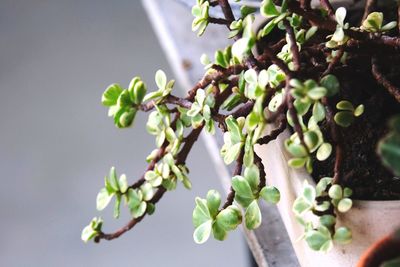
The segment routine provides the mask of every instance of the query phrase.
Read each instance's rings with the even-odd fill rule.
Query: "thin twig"
[[[383,86],[396,100],[396,101],[400,103],[400,88],[399,88],[394,85],[386,78],[385,77],[382,72],[381,73],[378,66],[377,59],[374,57],[373,56],[371,63],[372,61],[372,72],[373,76],[377,82]]]
[[[286,117],[283,113],[278,121],[278,125],[277,128],[273,129],[269,134],[262,137],[257,140],[257,143],[261,145],[265,145],[274,140],[286,129],[287,123]]]
[[[332,59],[330,63],[327,68],[321,76],[323,77],[324,76],[332,72],[332,71],[337,65],[340,61],[344,53],[344,49],[342,48],[341,47],[338,51],[338,53]]]
[[[285,20],[283,20],[283,23],[285,27],[285,29],[289,37],[290,43],[290,48],[292,53],[294,66],[296,71],[300,69],[300,56],[299,49],[297,45],[296,38],[293,29],[290,25],[289,21]]]
[[[334,174],[332,183],[335,184],[341,184],[341,173],[342,165],[344,150],[342,143],[341,137],[339,133],[339,129],[334,120],[334,114],[333,109],[330,104],[326,96],[322,99],[322,103],[325,105],[327,116],[327,122],[329,126],[332,140],[333,140],[335,147],[335,155]]]
[[[242,171],[243,162],[244,152],[244,145],[243,145],[240,152],[238,157],[236,161],[236,164],[235,169],[232,176],[240,175]],[[231,205],[232,205],[233,202],[235,197],[235,192],[232,187],[230,187],[230,191],[224,204],[221,209],[222,210],[226,208]]]
[[[225,19],[221,18],[208,17],[210,18],[207,19],[209,23],[216,24],[225,25],[229,27],[230,23],[230,22]]]

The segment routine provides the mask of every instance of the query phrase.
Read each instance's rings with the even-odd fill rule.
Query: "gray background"
[[[142,172],[145,165],[144,158],[154,147],[154,139],[144,131],[146,117],[140,113],[135,123],[137,127],[126,130],[116,130],[100,103],[100,95],[109,83],[119,82],[126,87],[132,77],[139,74],[152,88],[155,70],[163,68],[170,78],[172,74],[139,1],[129,0],[110,1],[106,0],[58,0],[1,0],[0,7],[0,168],[1,178],[0,211],[0,256],[1,266],[111,266],[247,266],[247,256],[244,241],[239,231],[233,232],[225,242],[208,241],[205,245],[196,245],[192,240],[191,216],[195,195],[204,196],[209,188],[216,188],[222,191],[207,152],[201,143],[196,146],[187,164],[191,167],[192,191],[185,190],[180,186],[176,192],[168,193],[157,207],[156,214],[147,218],[131,232],[112,242],[83,244],[80,239],[80,232],[93,216],[103,215],[105,222],[104,230],[112,230],[124,224],[129,218],[124,209],[122,218],[116,221],[112,219],[110,208],[100,215],[95,208],[95,196],[103,184],[103,177],[114,164],[120,173],[127,173],[129,181],[133,182]]]

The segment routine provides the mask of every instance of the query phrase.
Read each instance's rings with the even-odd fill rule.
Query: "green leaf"
[[[314,119],[318,122],[319,122],[325,119],[326,112],[325,111],[325,107],[318,101],[314,103],[313,108],[312,114],[313,114]]]
[[[232,55],[238,59],[240,62],[243,58],[243,56],[249,52],[253,46],[255,42],[254,38],[244,37],[235,42],[232,46]]]
[[[117,105],[120,107],[129,107],[133,104],[130,97],[129,92],[128,90],[123,90],[119,96],[117,100]]]
[[[224,157],[224,161],[227,165],[231,163],[235,160],[236,160],[239,155],[243,144],[241,143],[237,143],[229,148],[226,153]]]
[[[244,177],[247,181],[250,187],[253,191],[255,191],[259,188],[258,187],[260,180],[260,172],[258,168],[255,164],[253,164],[251,165],[245,169],[244,173]]]
[[[212,229],[214,238],[217,240],[222,241],[226,239],[228,234],[228,232],[224,229],[223,228],[219,223],[215,222],[212,225]]]
[[[121,199],[121,195],[117,194],[116,197],[116,199],[114,207],[114,218],[119,218],[120,214],[120,207]]]
[[[198,244],[201,244],[207,241],[211,233],[212,227],[212,221],[210,220],[208,220],[196,228],[194,232],[193,237],[194,241]]]
[[[274,3],[273,4],[273,0],[265,0],[262,4],[260,10],[261,14],[267,18],[269,18],[277,16],[280,14],[277,9]]]
[[[323,191],[324,193],[328,185],[330,185],[333,179],[329,177],[323,177],[325,178],[321,178],[319,182],[317,183],[316,188],[316,195],[319,196],[322,194]]]
[[[119,118],[119,122],[122,127],[127,127],[131,126],[135,117],[137,110],[133,108],[129,108],[127,111],[123,112]]]
[[[155,80],[157,87],[161,90],[162,90],[166,87],[167,81],[166,75],[165,74],[162,70],[158,70],[155,75]]]
[[[350,188],[346,187],[345,187],[343,191],[343,197],[347,198],[351,196],[353,192]]]
[[[149,215],[150,215],[154,214],[155,210],[155,205],[152,203],[147,203],[146,213]]]
[[[340,86],[338,79],[337,80],[336,76],[330,74],[323,77],[320,82],[321,86],[322,86],[327,89],[327,93],[326,96],[329,97],[330,97],[337,94],[339,92]]]
[[[108,205],[112,198],[114,194],[109,194],[109,193],[106,188],[102,188],[99,192],[96,199],[96,204],[97,210],[101,211],[102,210]]]
[[[335,122],[340,126],[345,128],[350,126],[353,122],[354,120],[354,116],[351,112],[347,111],[341,111],[337,113],[336,113],[334,117]]]
[[[83,230],[81,234],[81,239],[86,243],[95,237],[98,233],[92,229],[90,225],[86,226]]]
[[[244,78],[248,84],[249,83],[252,84],[257,83],[258,79],[257,77],[257,73],[254,69],[251,69],[247,70],[244,74]]]
[[[364,105],[359,105],[354,111],[354,116],[357,117],[361,116],[364,112]]]
[[[249,183],[244,177],[237,175],[232,178],[232,186],[237,195],[238,195],[245,198],[250,198],[250,199],[254,198],[251,187],[250,187]]]
[[[129,84],[128,89],[131,95],[131,98],[133,102],[134,96],[133,98],[134,92],[134,88],[137,82],[139,82],[141,80],[140,77],[137,76],[133,78]]]
[[[262,217],[260,209],[258,205],[257,200],[255,200],[251,202],[251,203],[247,208],[245,214],[245,224],[247,229],[252,230],[258,228],[261,224]]]
[[[381,29],[382,32],[385,32],[390,30],[396,28],[397,24],[397,22],[395,21],[391,21],[393,22],[390,22],[384,25]]]
[[[336,221],[336,220],[335,216],[329,214],[327,215],[328,214],[324,215],[319,218],[320,220],[321,225],[325,226],[325,227],[329,228],[335,225]]]
[[[305,39],[306,41],[313,37],[317,31],[318,29],[318,27],[317,26],[313,26],[311,27],[310,27],[307,31],[305,35]]]
[[[115,169],[115,167],[111,167],[110,172],[108,175],[108,179],[112,188],[116,191],[120,191],[119,189],[118,182],[117,173]]]
[[[139,206],[142,200],[143,196],[141,192],[136,189],[131,189],[133,188],[129,189],[127,194],[128,198],[128,205],[131,211]]]
[[[119,182],[118,183],[120,192],[123,194],[127,191],[128,187],[127,178],[125,174],[122,174],[119,179]]]
[[[336,106],[336,108],[340,110],[349,111],[353,112],[354,111],[354,107],[352,103],[346,100],[344,100],[339,102],[338,102]]]
[[[339,227],[341,228],[336,229],[335,233],[333,237],[333,240],[341,244],[347,244],[351,242],[352,238],[352,234],[350,230],[348,228],[344,227]]]
[[[147,171],[145,174],[145,178],[152,186],[157,187],[160,185],[161,185],[163,179],[161,175],[160,175],[154,171]]]
[[[287,141],[286,143],[285,141],[285,146],[288,152],[295,157],[304,157],[308,155],[307,152],[307,151],[303,145],[299,144],[291,143]]]
[[[138,218],[144,215],[146,211],[147,207],[147,203],[142,201],[143,202],[140,202],[139,206],[137,206],[133,208],[130,210],[132,215],[134,218]]]
[[[216,218],[216,222],[220,227],[226,231],[231,231],[235,229],[241,223],[242,217],[239,209],[235,206],[231,205],[226,208],[219,213]]]
[[[217,215],[219,207],[221,203],[221,197],[219,193],[215,190],[209,190],[207,194],[206,200],[208,209],[211,216],[214,217]]]
[[[382,26],[383,18],[383,13],[379,12],[371,12],[363,22],[361,28],[365,30],[375,32],[380,30]]]
[[[293,158],[289,160],[288,163],[289,166],[295,168],[300,168],[304,167],[304,166],[306,162],[307,158]]]
[[[341,186],[337,184],[335,184],[331,186],[328,192],[329,196],[333,199],[341,199],[343,196],[343,191]]]
[[[203,199],[197,197],[195,200],[196,202],[196,206],[193,212],[192,216],[193,224],[195,227],[196,228],[205,222],[209,220],[211,220],[211,215],[208,208],[207,201]]]
[[[145,85],[142,81],[138,81],[135,85],[133,89],[133,95],[131,94],[131,98],[133,102],[137,105],[141,104],[146,94],[147,90],[146,86]],[[133,96],[133,99],[132,97]]]
[[[242,5],[240,9],[241,13],[241,17],[243,17],[243,18],[250,14],[251,14],[257,11],[257,9],[253,7]]]
[[[325,160],[331,155],[332,151],[332,145],[329,143],[323,143],[318,149],[316,154],[316,158],[320,161],[324,161]]]
[[[347,11],[346,10],[344,7],[340,7],[336,10],[335,14],[336,20],[340,26],[343,26]]]
[[[304,133],[304,141],[308,148],[312,151],[313,151],[318,144],[319,143],[319,139],[318,134],[314,131],[308,131]]]
[[[258,32],[258,38],[262,38],[266,36],[274,29],[277,24],[278,23],[274,21],[276,20],[270,20],[264,27],[263,29]]]
[[[292,209],[294,213],[298,215],[302,215],[304,213],[308,211],[312,208],[312,204],[308,202],[303,196],[299,197],[294,201]]]
[[[349,198],[344,198],[339,201],[338,205],[337,209],[338,207],[339,212],[344,213],[350,210],[352,206],[352,200]]]
[[[280,198],[280,193],[278,189],[276,187],[272,186],[265,186],[260,192],[260,196],[267,202],[275,204],[279,202]]]
[[[311,99],[316,100],[320,99],[326,95],[327,93],[327,89],[324,87],[315,87],[313,88],[307,92],[307,94]]]
[[[102,104],[109,107],[117,104],[117,101],[119,97],[123,90],[123,88],[118,84],[114,83],[107,87],[107,88],[103,94],[102,97]]]
[[[297,99],[294,101],[294,105],[297,111],[298,115],[302,116],[306,114],[308,111],[311,105],[311,102],[305,102],[299,99]]]
[[[326,243],[331,241],[331,240],[330,236],[315,230],[310,230],[305,233],[305,240],[311,249],[317,251],[321,250]]]
[[[143,200],[148,201],[150,201],[153,197],[155,193],[154,190],[153,186],[149,183],[144,183],[140,188],[141,191],[143,196]]]
[[[302,194],[305,200],[306,200],[311,203],[313,203],[315,200],[316,195],[316,191],[314,187],[306,183],[305,183],[303,187],[303,191]]]

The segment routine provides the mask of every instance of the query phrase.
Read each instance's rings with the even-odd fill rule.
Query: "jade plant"
[[[293,204],[293,214],[304,227],[304,239],[313,250],[328,251],[335,243],[344,244],[351,242],[351,229],[336,224],[336,218],[340,213],[351,212],[353,188],[347,186],[342,169],[343,162],[353,159],[345,158],[343,140],[343,130],[353,125],[363,114],[366,108],[363,103],[351,101],[343,92],[343,84],[347,82],[342,70],[346,68],[353,68],[357,58],[361,58],[370,64],[370,75],[396,103],[400,102],[400,90],[381,70],[383,55],[400,50],[399,26],[397,22],[388,20],[384,13],[376,11],[376,1],[366,1],[363,19],[355,23],[348,20],[345,7],[334,9],[329,0],[320,0],[320,6],[311,6],[310,0],[263,0],[258,8],[241,5],[239,16],[235,16],[227,0],[198,0],[192,11],[194,17],[192,28],[200,37],[210,24],[219,24],[227,28],[226,37],[232,40],[231,45],[216,52],[213,60],[204,54],[200,60],[205,66],[205,76],[183,97],[176,96],[174,89],[174,80],[169,80],[161,69],[155,76],[156,89],[148,85],[138,77],[134,77],[127,88],[117,84],[110,85],[102,95],[102,101],[117,128],[127,128],[133,124],[137,112],[149,113],[146,130],[155,137],[155,148],[147,158],[148,165],[142,176],[135,182],[124,174],[118,177],[114,166],[105,180],[105,185],[97,195],[97,210],[103,210],[115,198],[114,216],[118,218],[122,201],[128,209],[132,219],[120,229],[110,233],[104,232],[102,218],[94,218],[82,233],[82,240],[112,240],[127,232],[147,216],[155,212],[156,204],[166,192],[172,191],[180,184],[190,189],[189,170],[185,161],[203,129],[212,136],[217,131],[222,131],[224,143],[220,152],[226,165],[235,164],[231,182],[231,190],[224,202],[217,191],[211,189],[205,198],[196,197],[193,215],[194,232],[193,237],[195,242],[203,244],[212,234],[215,239],[223,240],[242,223],[249,230],[259,227],[262,221],[260,202],[277,203],[281,197],[279,189],[268,185],[263,161],[254,151],[256,145],[265,145],[275,140],[285,129],[292,135],[283,143],[290,158],[287,163],[290,168],[304,168],[312,175],[317,161],[323,163],[330,159],[334,161],[331,177],[319,177],[316,186],[305,184],[301,195]],[[378,153],[383,156],[385,165],[393,169],[399,175],[400,121],[398,117],[391,122],[391,130],[379,144]],[[266,21],[261,27],[256,27],[253,22],[257,13]],[[220,8],[225,17],[212,17],[210,10]],[[361,86],[352,90],[362,90]]]

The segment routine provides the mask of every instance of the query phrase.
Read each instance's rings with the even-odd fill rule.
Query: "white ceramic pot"
[[[392,232],[400,225],[400,201],[353,201],[353,208],[347,213],[338,217],[338,224],[347,226],[351,229],[353,237],[352,243],[343,246],[335,245],[333,249],[328,253],[316,252],[310,249],[304,240],[298,240],[303,233],[303,227],[296,222],[292,209],[293,203],[302,190],[303,181],[307,180],[311,184],[316,184],[305,170],[293,169],[287,165],[287,161],[290,157],[286,152],[282,142],[290,136],[287,130],[279,136],[276,141],[264,146],[257,146],[256,153],[262,158],[267,177],[267,184],[276,186],[281,191],[281,199],[278,205],[278,208],[292,243],[297,256],[302,267],[350,267],[355,266],[362,253],[375,241]]]

